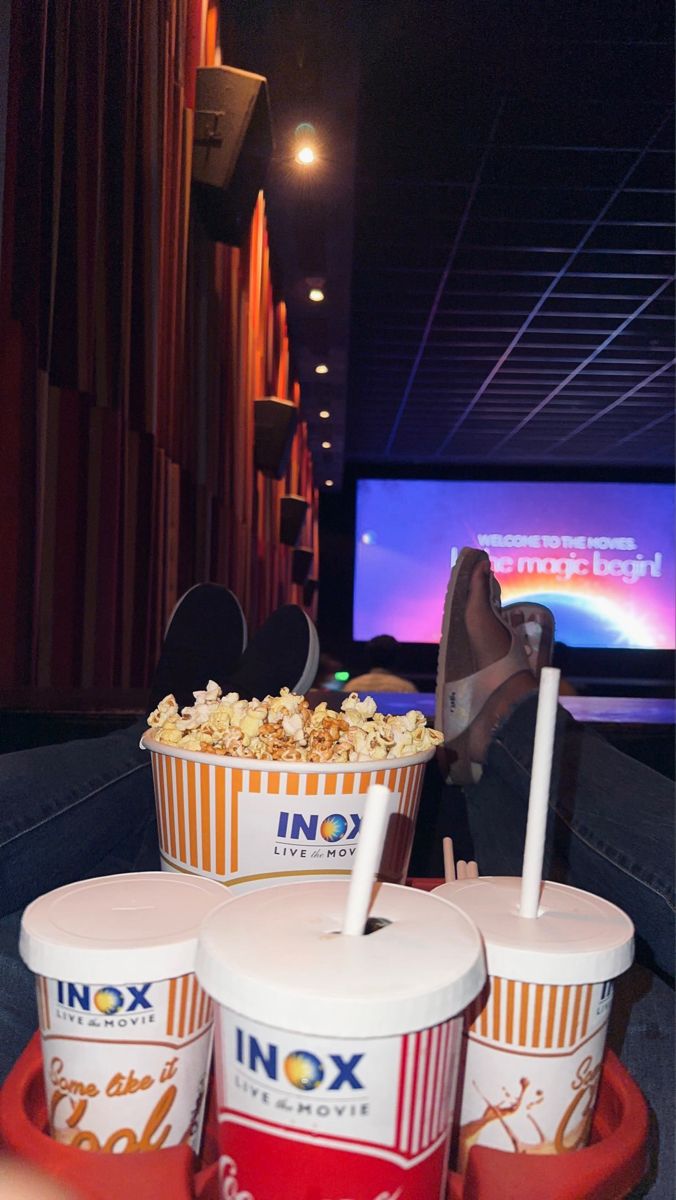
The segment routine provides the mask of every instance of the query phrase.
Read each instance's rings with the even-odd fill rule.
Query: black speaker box
[[[254,401],[254,460],[256,468],[269,477],[280,479],[285,475],[298,419],[298,410],[292,402],[278,397],[265,397]]]
[[[280,540],[282,544],[295,547],[302,529],[308,507],[308,503],[303,497],[291,494],[281,496],[280,509]]]
[[[247,232],[258,192],[263,186],[273,146],[266,78],[231,67],[198,68],[192,166],[193,194],[197,207],[210,239],[240,246]]]
[[[298,547],[293,550],[292,565],[292,582],[296,584],[305,584],[312,564],[314,555],[312,549],[305,547]]]
[[[318,580],[313,578],[307,578],[303,586],[303,605],[307,608],[311,606],[318,588]]]

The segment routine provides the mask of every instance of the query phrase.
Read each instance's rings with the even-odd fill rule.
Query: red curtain
[[[304,543],[316,546],[317,505],[305,427],[300,423],[286,481],[264,480],[253,467],[253,402],[271,392],[300,401],[291,373],[284,304],[273,299],[264,200],[259,196],[247,242],[241,250],[210,243],[190,211],[190,185],[195,69],[214,62],[218,44],[218,5],[209,0],[13,0],[0,301],[0,388],[3,396],[0,525],[4,581],[0,593],[0,685],[6,688],[130,688],[145,685],[154,664],[167,615],[181,592],[200,579],[217,579],[237,591],[253,628],[282,600],[302,601],[301,590],[291,583],[289,549],[278,544],[279,500],[284,490],[300,491],[311,503]]]

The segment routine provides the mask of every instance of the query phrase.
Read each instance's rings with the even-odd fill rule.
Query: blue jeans
[[[626,911],[636,926],[638,957],[647,965],[674,977],[674,852],[673,783],[645,765],[627,756],[558,709],[544,875],[603,896]],[[466,791],[467,812],[475,853],[482,874],[520,875],[526,826],[537,697],[534,693],[518,704],[493,736],[481,781]]]
[[[82,878],[139,870],[160,869],[152,779],[148,754],[138,748],[139,739],[146,726],[142,720],[131,727],[106,736],[0,755],[0,1083],[37,1027],[34,979],[19,957],[17,950],[22,909],[32,900],[51,889]]]

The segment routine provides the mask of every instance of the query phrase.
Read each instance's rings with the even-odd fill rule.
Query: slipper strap
[[[475,673],[460,680],[448,682],[444,688],[444,707],[443,726],[445,739],[448,744],[465,731],[478,715],[493,692],[516,673],[530,669],[523,648],[512,634],[512,644],[508,652],[504,657]]]

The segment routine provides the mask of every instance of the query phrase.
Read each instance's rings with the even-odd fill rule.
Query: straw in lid
[[[193,972],[198,930],[205,917],[230,899],[222,885],[208,879],[157,872],[144,872],[91,879],[63,886],[34,900],[23,913],[19,953],[32,971],[43,976],[86,983],[121,983],[144,980],[152,982]]]
[[[472,922],[460,912],[429,894],[394,885],[378,885],[368,922],[390,922],[360,937],[340,934],[349,883],[342,880],[279,886],[236,897],[225,912],[213,912],[200,931],[196,970],[201,986],[221,1004],[251,1019],[299,1033],[344,1037],[390,1036],[426,1028],[460,1013],[481,989],[486,977],[481,940]]]
[[[615,978],[630,966],[633,960],[633,923],[618,907],[593,894],[564,885],[548,882],[543,885],[538,916],[533,919],[521,917],[519,911],[521,878],[489,876],[441,885],[434,893],[462,909],[477,925],[484,939],[488,970],[491,975],[532,983],[563,984],[604,982]]]

